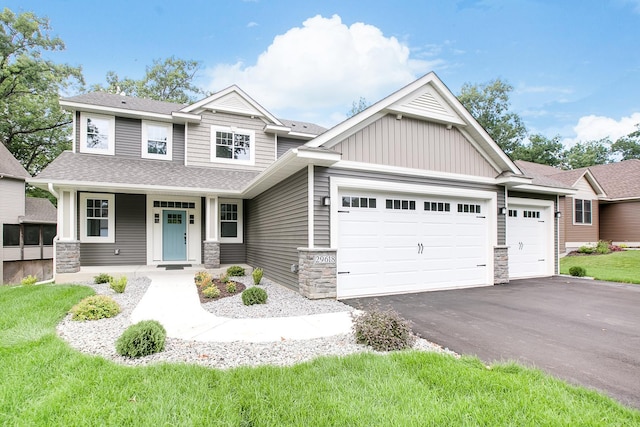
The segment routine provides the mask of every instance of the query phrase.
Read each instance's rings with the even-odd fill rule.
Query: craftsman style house
[[[307,123],[278,119],[235,85],[188,106],[102,93],[89,93],[61,100],[61,105],[75,114],[73,151],[64,153],[30,183],[49,190],[58,198],[57,272],[74,272],[82,266],[200,264],[211,267],[240,262],[264,268],[266,276],[311,298],[334,297],[338,298],[507,283],[509,278],[553,275],[557,271],[558,229],[557,215],[559,196],[576,193],[574,189],[535,183],[511,161],[432,72],[329,130]]]

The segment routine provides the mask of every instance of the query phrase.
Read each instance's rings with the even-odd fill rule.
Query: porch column
[[[509,246],[505,245],[499,245],[494,247],[494,284],[505,284],[509,283],[508,253]]]
[[[218,201],[216,196],[207,196],[205,200],[205,237],[204,246],[203,263],[206,268],[219,268],[220,264],[220,244],[218,240]]]

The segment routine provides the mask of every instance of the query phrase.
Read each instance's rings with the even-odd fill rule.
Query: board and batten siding
[[[600,239],[616,242],[640,242],[640,201],[625,202],[605,204],[600,205]]]
[[[342,153],[343,160],[460,174],[495,178],[498,173],[456,128],[447,129],[445,125],[404,117],[398,121],[395,116],[387,115],[352,135],[330,149]]]
[[[25,215],[25,182],[26,181],[8,178],[0,179],[0,226],[2,223],[11,224],[18,224],[19,220],[19,216]]]
[[[305,168],[252,199],[247,201],[245,215],[245,236],[247,263],[255,267],[263,268],[265,276],[284,286],[294,289],[298,289],[298,274],[291,272],[291,265],[298,264],[298,247],[308,247],[307,172]]]
[[[279,136],[277,140],[277,158],[280,158],[284,154],[291,149],[299,147],[305,144],[307,141],[281,137]]]
[[[266,134],[263,130],[265,124],[261,119],[225,113],[206,111],[202,113],[202,121],[197,124],[189,124],[188,131],[187,154],[187,166],[212,167],[226,169],[239,169],[257,171],[265,170],[275,159],[275,135]],[[216,126],[230,126],[239,129],[253,130],[255,134],[255,164],[251,166],[216,162],[211,161],[211,125]]]
[[[82,266],[138,265],[145,265],[147,261],[146,252],[147,248],[146,227],[146,196],[138,194],[115,194],[115,243],[81,243],[81,254],[80,261]],[[120,249],[120,255],[114,255],[115,249]],[[78,236],[80,219],[78,214]],[[80,210],[79,199],[80,193],[78,193],[78,205]]]

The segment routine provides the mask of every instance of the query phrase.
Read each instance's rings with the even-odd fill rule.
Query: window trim
[[[210,146],[210,161],[216,163],[221,163],[237,165],[255,165],[255,131],[253,130],[238,128],[231,126],[225,126],[211,125]],[[236,134],[250,135],[250,160],[242,160],[219,158],[216,155],[216,136],[217,132],[226,132]]]
[[[575,197],[573,199],[573,224],[579,226],[591,226],[593,223],[593,199],[582,199]],[[585,202],[589,202],[589,222],[585,222]],[[577,208],[576,210],[576,205],[579,201],[582,209],[580,211],[581,217],[579,222],[577,216],[578,212]]]
[[[172,159],[173,125],[170,123],[142,120],[141,143],[141,158],[171,161]],[[165,128],[167,131],[167,145],[166,154],[160,154],[148,153],[148,126],[153,126]]]
[[[115,155],[115,117],[106,115],[81,112],[80,117],[80,153],[89,153],[107,155]],[[107,149],[87,148],[87,137],[86,124],[88,118],[93,118],[105,120],[109,121],[109,126],[108,145]]]
[[[218,210],[216,219],[218,227],[219,243],[244,243],[243,239],[244,235],[243,230],[243,199],[218,199]],[[223,204],[236,204],[238,217],[237,222],[237,237],[222,237],[222,228],[221,211],[222,213],[221,205]]]
[[[80,243],[115,243],[115,194],[99,193],[81,193],[80,196],[79,208],[80,212]],[[88,199],[103,199],[107,200],[109,204],[108,211],[108,236],[87,236],[87,208],[86,204]]]

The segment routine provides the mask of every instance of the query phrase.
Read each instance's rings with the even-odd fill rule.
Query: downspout
[[[555,274],[558,275],[560,274],[560,224],[561,218],[557,217],[556,212],[560,212],[559,199],[560,195],[556,195],[556,205],[554,213],[554,217],[556,221],[556,259],[554,265]]]
[[[53,258],[52,263],[53,277],[50,281],[46,281],[42,283],[55,282],[57,269],[56,265],[57,257],[57,243],[59,239],[58,233],[57,232],[58,228],[56,225],[56,234],[53,239]],[[60,198],[59,193],[54,190],[53,183],[48,183],[48,190],[58,201],[60,204]]]

